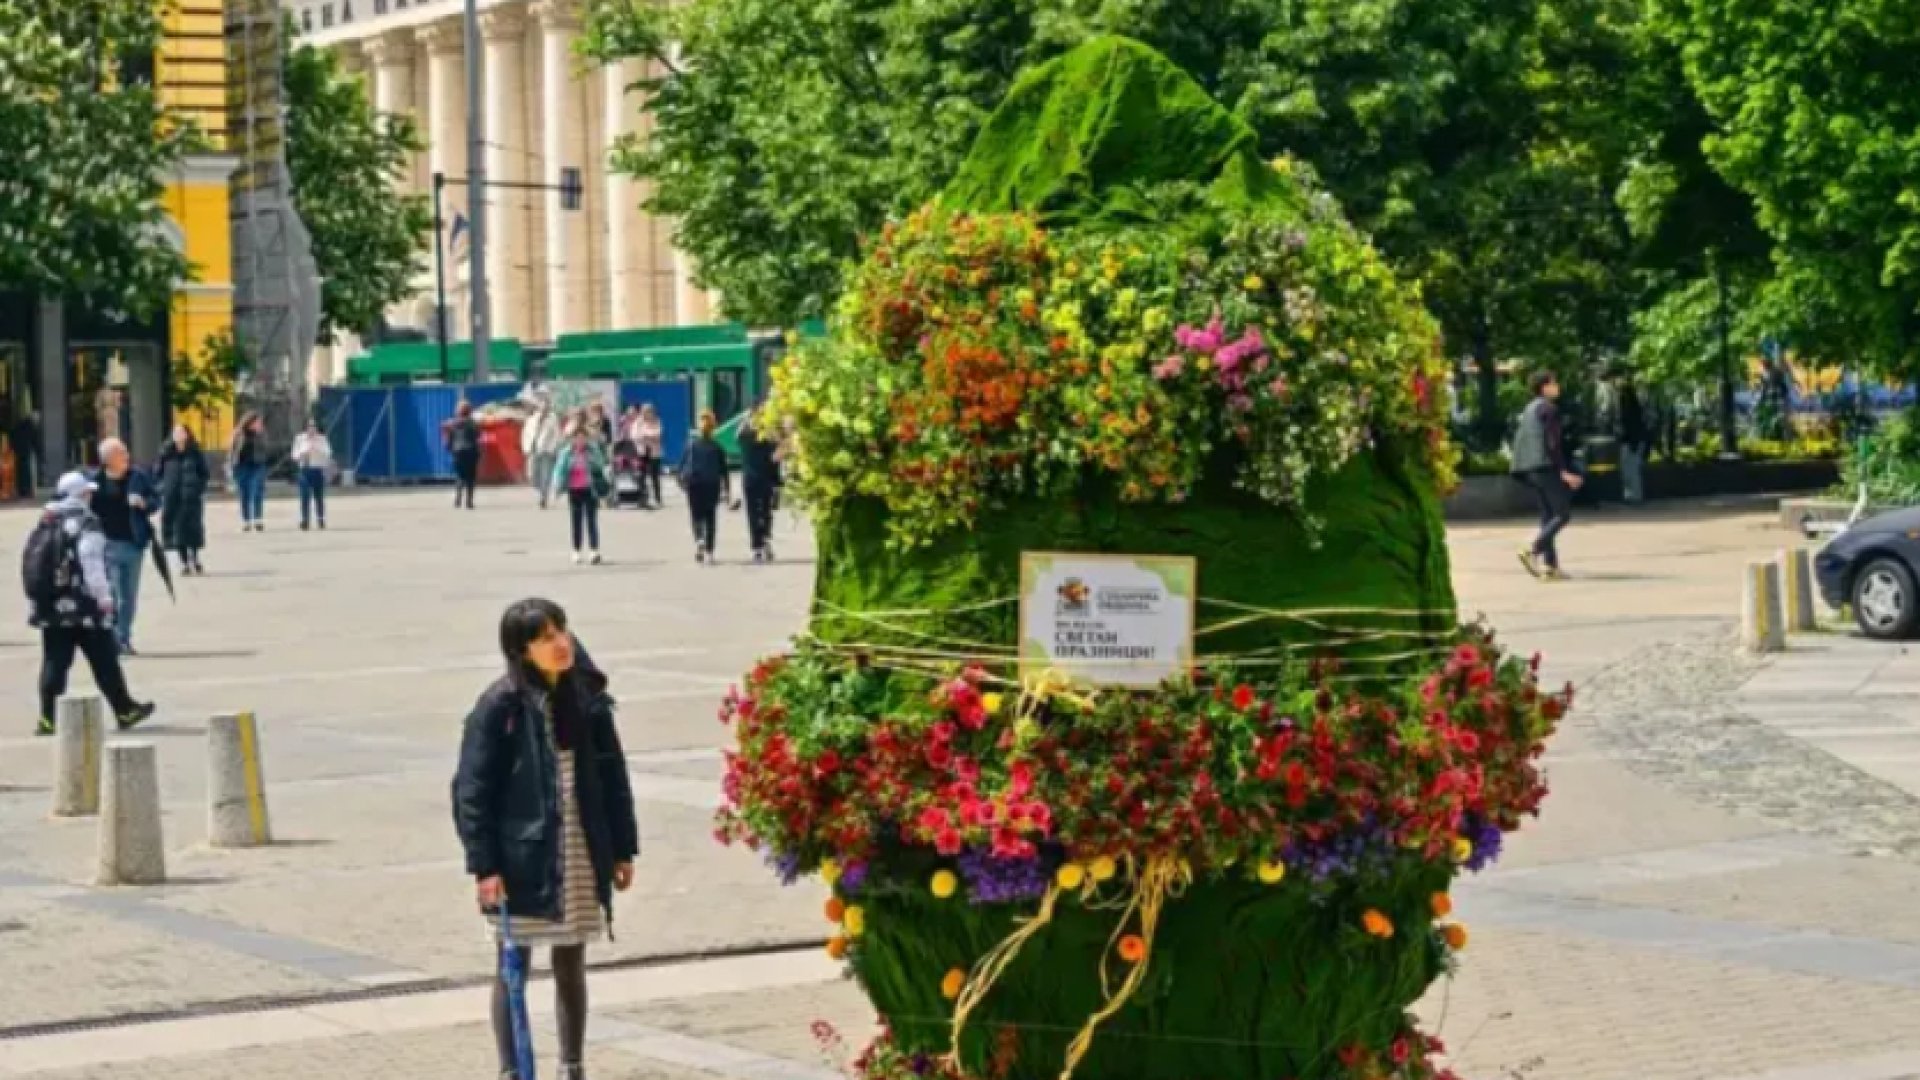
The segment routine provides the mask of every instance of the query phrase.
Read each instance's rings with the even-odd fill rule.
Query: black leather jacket
[[[502,876],[510,914],[554,919],[562,915],[564,859],[556,760],[548,731],[548,691],[503,676],[484,692],[466,720],[458,770],[452,785],[453,813],[469,873],[475,877]],[[612,875],[615,864],[632,860],[639,854],[639,839],[626,760],[617,732],[606,678],[581,651],[577,652],[576,669],[552,692],[581,694],[573,748],[579,812],[595,872],[597,894],[611,924]]]

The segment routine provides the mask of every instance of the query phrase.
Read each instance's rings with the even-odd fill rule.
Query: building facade
[[[95,310],[79,299],[0,293],[0,480],[12,481],[23,460],[31,459],[42,484],[69,466],[96,463],[98,442],[108,436],[126,439],[138,460],[150,460],[174,420],[187,423],[211,446],[224,439],[231,421],[228,410],[175,417],[168,391],[174,362],[232,328],[232,274],[228,236],[228,181],[236,161],[226,152],[227,120],[222,0],[170,0],[163,9],[164,39],[151,67],[134,77],[153,79],[168,123],[194,125],[204,137],[203,150],[190,155],[164,180],[165,238],[182,252],[193,267],[192,278],[177,284],[167,308],[150,320],[131,320]],[[28,455],[17,443],[28,429],[25,419],[33,418],[39,442]]]
[[[591,68],[574,54],[581,16],[578,0],[480,0],[488,191],[478,200],[468,197],[466,57],[461,0],[292,0],[290,5],[304,42],[337,51],[345,68],[364,77],[377,110],[412,117],[427,146],[409,172],[412,191],[431,196],[435,174],[444,176],[440,238],[445,258],[449,338],[465,339],[469,322],[466,220],[477,203],[487,215],[487,265],[494,336],[543,343],[577,331],[701,324],[714,319],[713,298],[695,285],[692,262],[672,245],[672,224],[643,211],[644,186],[607,168],[609,151],[621,136],[645,133],[644,102],[628,89],[645,73],[635,64]],[[430,266],[414,299],[389,312],[391,323],[435,333],[435,283]],[[316,381],[338,381],[360,343],[347,340],[325,351],[315,364]],[[491,184],[546,185],[547,190],[495,187]]]

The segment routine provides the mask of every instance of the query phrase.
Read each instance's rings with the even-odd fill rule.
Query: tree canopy
[[[194,136],[191,130],[165,122],[151,81],[152,59],[161,41],[160,7],[149,0],[0,0],[0,143],[8,148],[0,157],[0,289],[79,298],[108,313],[145,317],[166,305],[176,284],[190,276],[190,267],[169,236],[162,200],[166,178],[176,171]]]
[[[322,279],[321,333],[323,341],[339,330],[363,332],[376,325],[390,306],[412,295],[430,237],[432,218],[427,198],[403,193],[410,156],[424,147],[410,118],[377,113],[368,101],[364,82],[341,71],[333,53],[305,45],[292,47],[286,60],[287,154],[296,207],[311,235],[313,255]]]

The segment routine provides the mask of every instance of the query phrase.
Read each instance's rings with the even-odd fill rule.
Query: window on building
[[[351,22],[353,18],[353,10],[351,0],[343,0],[342,7],[342,22]]]
[[[313,14],[311,9],[302,10],[302,17],[301,19],[303,32],[310,34],[313,30]]]
[[[577,167],[561,167],[559,181],[562,209],[568,211],[576,211],[580,209],[583,190],[583,183],[581,169]]]
[[[388,0],[373,0],[373,8],[375,16],[381,16],[388,13]]]
[[[333,3],[328,3],[323,5],[321,10],[322,14],[321,22],[323,28],[330,28],[334,25],[335,9]]]

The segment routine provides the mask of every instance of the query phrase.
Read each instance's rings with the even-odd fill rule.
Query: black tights
[[[560,1042],[560,1060],[563,1067],[582,1064],[588,1005],[585,965],[585,945],[555,946],[551,951]],[[502,1077],[516,1076],[514,1044],[506,987],[503,980],[495,978],[492,1000],[492,1021]],[[531,947],[517,947],[523,971],[530,971]]]

